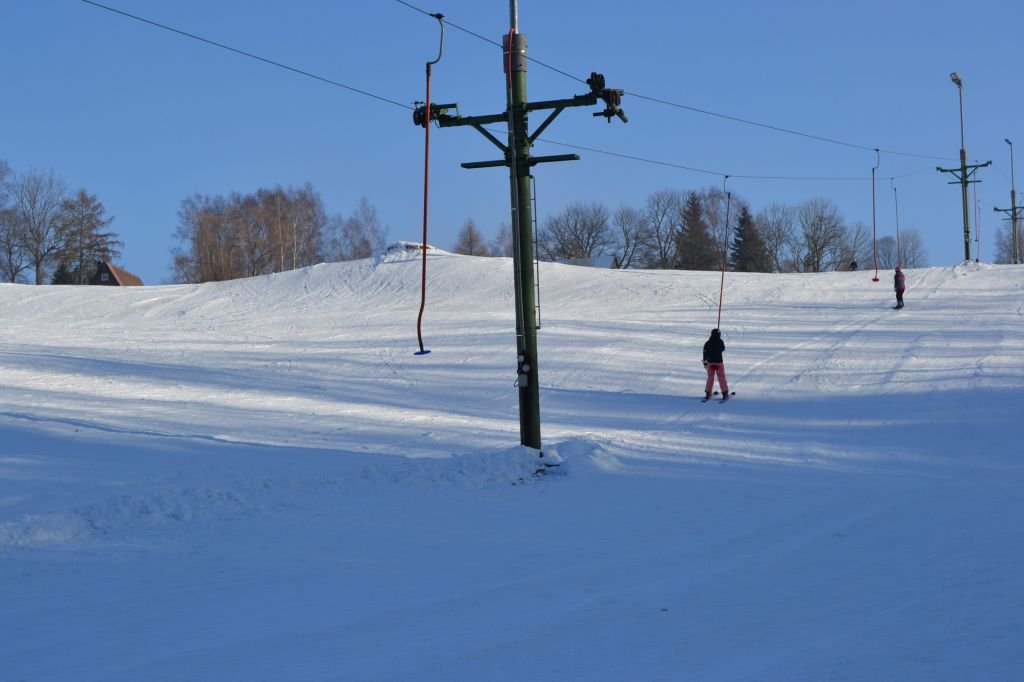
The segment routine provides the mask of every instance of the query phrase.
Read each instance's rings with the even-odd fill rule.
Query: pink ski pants
[[[706,393],[711,393],[713,388],[716,375],[722,394],[728,394],[728,384],[725,373],[724,367],[724,363],[709,363],[707,367],[707,380],[705,390]]]

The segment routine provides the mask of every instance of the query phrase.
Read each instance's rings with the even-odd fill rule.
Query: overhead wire
[[[929,155],[879,148],[871,146],[848,142],[834,138],[822,136],[764,123],[673,102],[632,92],[627,91],[623,94],[668,106],[761,128],[823,142],[868,151],[878,151],[888,154],[934,160],[949,160],[951,157]]]
[[[611,156],[644,163],[662,166],[725,178],[756,180],[803,181],[854,182],[862,182],[871,178],[867,176],[797,176],[738,174],[727,173],[633,155],[609,151],[591,147],[557,141],[548,138],[540,137],[538,141],[559,146]],[[932,167],[893,177],[897,179],[934,171],[933,167]]]
[[[850,142],[830,137],[808,133],[793,129],[769,124],[679,103],[635,92],[625,91],[625,95],[667,106],[760,128],[822,142],[867,151],[879,151],[886,154],[933,160],[949,160],[953,157],[946,156],[923,154],[883,148]],[[526,57],[529,61],[580,83],[586,84],[586,80],[532,57]],[[466,33],[492,45],[500,47],[500,44],[477,33],[445,20],[449,25],[458,30]],[[395,0],[396,2],[413,10],[429,16],[429,13],[404,0]]]
[[[393,105],[408,110],[414,110],[413,106],[271,59],[180,29],[91,0],[80,0],[86,4],[164,30],[309,78]],[[566,143],[544,138],[537,138],[542,142],[640,162],[721,177],[754,180],[799,181],[861,181],[863,177],[824,176],[794,176],[727,173],[633,155]],[[875,151],[876,148],[861,145],[732,116],[635,93],[626,93],[635,97],[669,106],[775,131],[853,148]],[[444,18],[442,23],[497,47],[501,44]],[[580,83],[586,81],[556,67],[531,57],[526,57],[530,61]],[[929,159],[944,159],[949,158],[883,149],[878,149],[882,153]],[[421,9],[404,0],[394,0],[405,7],[433,18],[434,14]],[[917,174],[925,171],[916,171],[900,177]]]
[[[107,11],[168,31],[271,65],[297,74],[388,103],[410,110],[414,107],[322,76],[270,59],[179,29],[90,0],[80,0],[82,2]]]

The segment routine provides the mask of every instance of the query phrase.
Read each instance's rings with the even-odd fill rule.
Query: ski
[[[701,401],[703,403],[707,402],[712,398],[710,397],[715,397],[721,395],[720,391],[716,390],[712,394],[711,396],[702,398]],[[735,391],[731,391],[728,395],[722,398],[723,399],[719,402],[723,402],[731,397],[736,395]]]

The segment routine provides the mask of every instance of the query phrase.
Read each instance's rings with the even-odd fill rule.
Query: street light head
[[[1009,145],[1012,147],[1013,143],[1012,142],[1009,138],[1004,138],[1004,141]]]
[[[950,78],[953,83],[957,85],[958,88],[962,88],[962,80],[957,72],[950,73]]]

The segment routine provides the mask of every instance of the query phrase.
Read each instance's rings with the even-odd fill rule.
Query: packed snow
[[[615,271],[542,263],[539,360],[544,461],[560,464],[538,477],[538,452],[520,446],[512,262],[432,252],[422,333],[430,355],[416,356],[421,258],[408,253],[223,283],[127,288],[0,285],[0,673],[3,681],[696,680],[1009,680],[1024,678],[1024,446],[1024,267],[973,264],[909,271],[905,309],[893,310],[892,273],[753,274],[726,274],[721,319],[732,401],[703,403],[702,345],[719,316],[719,272]]]

